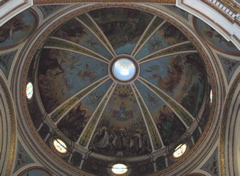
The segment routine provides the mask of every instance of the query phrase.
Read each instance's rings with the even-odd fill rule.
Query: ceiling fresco
[[[162,17],[135,8],[119,7],[97,9],[79,14],[56,27],[48,36],[35,55],[28,72],[28,81],[32,81],[35,88],[36,96],[28,100],[28,108],[34,124],[42,138],[50,148],[54,150],[52,141],[56,138],[66,141],[68,154],[62,155],[63,160],[75,167],[96,175],[101,165],[110,165],[115,158],[131,158],[128,164],[136,175],[152,174],[154,166],[156,171],[164,169],[176,161],[170,157],[172,150],[183,141],[188,143],[189,147],[193,147],[201,136],[207,122],[210,109],[209,93],[211,88],[209,84],[208,76],[204,61],[194,42],[179,28]],[[136,69],[134,76],[129,80],[125,81],[113,75],[113,63],[121,59],[131,60]],[[123,75],[128,73],[128,65],[121,65],[119,68]],[[156,157],[156,163],[149,162],[149,155]],[[142,171],[138,170],[138,166],[142,166]],[[57,5],[57,9],[63,7]],[[44,11],[48,9],[40,8]]]
[[[65,5],[47,5],[45,6],[38,6],[38,7],[41,11],[43,15],[44,18],[46,18],[52,14],[60,9],[65,7]]]
[[[39,167],[30,167],[30,168],[25,170],[18,175],[25,176],[51,176],[52,174],[48,171],[43,168]]]
[[[239,50],[230,42],[229,42],[216,31],[208,25],[199,19],[194,17],[193,22],[197,32],[207,41],[208,41],[211,46],[222,52],[231,54],[240,55]]]
[[[39,64],[39,77],[38,75],[39,83],[39,88],[43,103],[47,111],[50,112],[58,106],[78,92],[92,83],[108,74],[108,65],[105,63],[91,57],[77,53],[69,51],[56,49],[50,48],[52,49],[44,49],[40,56],[41,58]],[[61,89],[57,88],[61,87]],[[78,83],[81,82],[81,84]]]
[[[228,82],[230,81],[232,77],[234,72],[240,64],[240,62],[237,60],[231,59],[224,56],[219,55],[220,60],[221,62],[226,75],[227,80]]]
[[[0,50],[1,50],[15,46],[19,43],[23,41],[36,29],[37,25],[37,18],[35,14],[31,10],[27,10],[13,18],[3,25],[0,29]]]
[[[7,78],[12,64],[12,62],[16,53],[16,51],[11,51],[13,52],[3,53],[5,54],[0,54],[0,67],[2,71],[3,71]]]
[[[133,9],[123,8],[109,8],[105,9],[97,10],[89,12],[89,14],[91,17],[96,23],[107,38],[110,43],[117,54],[131,54],[131,53],[140,37],[141,37],[146,28],[153,17],[154,16],[150,14],[145,12]]]
[[[218,156],[219,158],[218,153],[218,149],[217,147],[212,155],[202,168],[204,170],[211,174],[212,176],[216,176],[220,174],[218,161],[219,162]]]
[[[18,169],[23,167],[28,164],[33,163],[34,163],[34,162],[27,152],[25,150],[21,143],[18,140],[17,156],[16,163],[15,161],[15,166],[14,170],[17,171]]]

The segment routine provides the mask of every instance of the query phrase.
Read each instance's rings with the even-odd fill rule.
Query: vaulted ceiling
[[[224,147],[225,140],[229,140],[225,135],[234,133],[230,129],[236,130],[234,122],[238,115],[235,109],[239,104],[238,93],[240,53],[236,46],[224,38],[211,26],[192,14],[178,8],[172,2],[164,3],[78,3],[46,4],[37,0],[36,4],[20,13],[5,23],[0,29],[0,61],[3,104],[1,112],[1,117],[11,117],[10,122],[6,122],[12,130],[12,138],[15,142],[8,141],[7,137],[3,137],[3,146],[12,145],[11,151],[6,148],[2,147],[2,152],[16,153],[5,167],[9,175],[32,175],[37,174],[54,175],[114,175],[111,170],[114,164],[121,163],[127,165],[128,171],[125,175],[184,175],[192,173],[206,175],[218,175],[225,172],[228,166],[221,165],[220,159],[225,160],[223,153],[229,149]],[[186,144],[186,150],[179,158],[172,155],[181,148]],[[11,135],[5,128],[2,124],[2,132]],[[237,147],[238,143],[231,138],[232,145]],[[14,123],[17,129],[14,133]]]

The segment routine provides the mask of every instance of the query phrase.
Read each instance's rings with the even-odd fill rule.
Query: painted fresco
[[[39,134],[42,138],[44,140],[50,132],[50,129],[47,124],[42,124],[44,125],[40,128],[39,133]]]
[[[21,168],[22,167],[28,164],[33,163],[33,162],[32,158],[31,158],[23,147],[21,143],[18,140],[18,144],[16,156],[15,165],[14,172]]]
[[[78,168],[79,167],[80,167],[81,162],[83,158],[83,157],[80,153],[76,152],[74,152],[70,160],[70,164]]]
[[[227,58],[228,57],[220,56],[219,54],[218,58],[219,57],[223,67],[224,71],[226,75],[226,76],[228,83],[231,80],[232,76],[237,68],[240,64],[240,61]]]
[[[208,25],[199,19],[198,18],[194,18],[193,22],[196,30],[207,42],[211,44],[211,46],[218,50],[219,50],[226,53],[240,55],[240,51],[230,42],[229,42],[223,38],[220,34]]]
[[[195,144],[199,139],[201,137],[201,133],[199,129],[197,127],[193,133],[192,132],[192,137],[194,141]]]
[[[181,102],[184,107],[195,117],[201,105],[201,103],[204,97],[205,86],[204,84],[207,78],[204,66],[198,54],[190,54],[184,55],[182,55],[165,57],[147,62],[141,65],[140,76],[149,81],[153,84],[161,89],[170,96],[180,103]]]
[[[4,73],[7,78],[11,67],[12,62],[16,53],[16,51],[11,52],[2,54],[0,54],[0,68]]]
[[[206,171],[213,176],[218,176],[220,175],[219,168],[218,150],[216,147],[216,149],[212,155],[208,160],[203,166],[204,167],[200,168]]]
[[[39,64],[37,60],[33,61],[29,71],[28,80],[38,80],[38,87],[42,102],[49,116],[49,120],[43,123],[52,123],[59,133],[45,140],[48,146],[52,148],[52,139],[56,137],[62,139],[67,138],[74,144],[72,154],[60,157],[65,161],[75,167],[96,175],[100,172],[109,175],[108,168],[110,161],[93,159],[90,154],[86,159],[78,148],[85,148],[86,152],[119,158],[130,157],[136,158],[142,155],[150,155],[156,151],[164,150],[185,133],[196,119],[190,116],[196,117],[201,107],[208,81],[204,63],[196,48],[191,41],[181,44],[181,43],[189,40],[178,28],[158,17],[153,20],[153,15],[135,9],[121,8],[107,8],[91,11],[86,14],[80,14],[55,29],[46,40],[42,48],[38,48],[40,52]],[[140,67],[140,73],[132,81],[120,83],[109,74],[111,62],[113,55],[124,54],[134,55]],[[154,171],[159,171],[174,163],[167,163],[166,156],[158,156],[155,161],[144,161],[129,163],[132,168],[131,175],[148,175]],[[206,104],[206,108],[203,113],[203,117],[199,117],[199,129],[190,132],[195,144],[199,139],[202,131],[206,126],[210,110],[209,104]],[[36,128],[43,122],[42,116],[34,97],[28,101],[29,110]],[[48,124],[44,124],[38,132],[44,140],[51,129]],[[154,30],[162,23],[161,27],[152,35]],[[55,10],[50,8],[49,16]],[[32,69],[37,62],[38,69]],[[225,63],[227,70],[231,64]],[[37,79],[35,73],[38,70]],[[175,43],[180,45],[174,47]]]
[[[35,98],[34,97],[31,99],[31,103],[28,103],[28,107],[31,118],[32,116],[32,121],[36,129],[40,126],[43,120],[42,118],[43,116],[41,112],[38,107],[38,105]]]
[[[131,171],[129,175],[136,176],[145,176],[152,175],[150,174],[154,171],[154,167],[153,160],[147,159],[149,160],[146,160],[138,162],[133,163],[129,162],[129,164],[130,166],[128,167],[132,169],[129,171]]]
[[[209,105],[210,99],[209,102],[205,104],[205,107],[199,123],[199,125],[202,131],[204,131],[205,127],[206,129],[206,124],[207,124],[210,113],[211,108],[210,103]]]
[[[157,171],[159,171],[165,168],[166,168],[166,164],[165,157],[163,156],[161,156],[156,159],[156,163]]]
[[[151,152],[151,148],[148,135],[147,130],[144,123],[142,115],[132,91],[131,87],[128,85],[118,85],[115,90],[108,103],[101,117],[100,121],[92,138],[89,148],[92,151],[103,154],[107,155],[116,156],[132,156],[150,153]]]
[[[53,110],[59,105],[72,96],[90,84],[108,74],[108,66],[104,63],[86,56],[71,52],[62,50],[52,49],[45,49],[42,53],[39,65],[40,71],[39,69],[38,80],[40,93],[47,112],[51,112]],[[96,69],[98,72],[97,74]],[[58,88],[61,87],[61,89]]]
[[[30,100],[26,98],[28,101],[27,105],[28,107],[29,113],[32,118],[32,121],[36,129],[40,126],[43,121],[43,115],[40,110],[38,106],[38,104],[35,97],[35,89],[36,91],[35,87],[33,87],[33,96]],[[34,66],[35,62],[32,62],[29,68],[28,77],[27,79],[33,83],[33,85],[34,85],[34,81],[32,81],[35,75],[35,71]],[[26,90],[25,88],[24,90]]]
[[[112,82],[111,79],[104,84],[93,91],[76,105],[72,109],[68,114],[63,117],[61,121],[57,124],[57,126],[67,137],[76,142],[81,134],[84,128],[89,120],[91,116],[102,99],[102,98],[110,86]]]
[[[197,172],[189,174],[185,175],[187,176],[207,176],[201,173],[195,173]]]
[[[38,6],[39,10],[40,9],[42,13],[44,18],[45,18],[57,11],[66,6],[62,5],[45,5],[43,6]]]
[[[135,84],[137,85],[139,92],[140,90],[141,95],[145,102],[153,118],[153,119],[163,141],[164,145],[168,145],[180,137],[186,131],[186,127],[184,125],[178,118],[175,114],[165,103],[146,87],[141,84],[142,83],[136,82]]]
[[[94,51],[95,52],[99,53],[105,57],[109,59],[113,58],[112,57],[103,45],[95,36],[92,32],[83,25],[77,20],[75,19],[70,20],[70,21],[63,25],[59,28],[53,33],[53,36],[60,38],[65,39],[78,44],[87,48]]]
[[[52,174],[49,174],[51,173],[47,171],[38,167],[34,167],[27,169],[18,175],[21,176],[52,176]]]
[[[33,32],[36,27],[38,22],[37,21],[36,17],[31,11],[27,10],[19,14],[0,27],[0,50],[3,49],[15,46],[16,45],[24,40]]]
[[[188,13],[185,11],[179,8],[174,5],[165,5],[166,9],[167,8],[178,15],[179,15],[188,20]]]
[[[153,15],[138,10],[125,8],[105,8],[107,9],[96,10],[89,13],[94,20],[99,26],[110,42],[115,50],[117,54],[131,54],[131,53],[135,46],[137,42],[145,30],[149,23],[152,19]]]
[[[111,163],[108,161],[96,159],[90,156],[89,156],[85,158],[81,168],[82,170],[95,175],[97,176],[98,175],[105,176],[109,176],[108,168],[109,169],[111,168],[109,167]]]
[[[150,38],[135,57],[136,59],[140,59],[143,57],[162,49],[172,45],[186,41],[187,41],[187,37],[184,35],[183,35],[181,31],[170,23],[169,22],[165,22],[164,25],[159,28]]]

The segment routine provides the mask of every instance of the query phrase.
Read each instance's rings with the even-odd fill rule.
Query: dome
[[[240,94],[240,30],[239,1],[223,0],[206,1],[146,0],[132,0],[128,1],[112,0],[91,1],[87,0],[18,0],[5,0],[0,2],[0,83],[0,164],[0,175],[11,176],[131,176],[177,176],[240,175],[239,144],[240,110],[239,106]]]
[[[28,110],[32,121],[36,128],[39,135],[52,152],[60,156],[66,164],[90,173],[95,174],[100,170],[106,173],[111,173],[110,168],[116,163],[123,164],[129,169],[127,173],[140,175],[153,174],[155,165],[158,171],[167,168],[178,161],[182,154],[186,157],[202,135],[208,120],[211,105],[210,96],[211,85],[207,75],[213,74],[206,68],[207,60],[205,54],[200,52],[201,48],[198,42],[187,29],[174,20],[162,13],[146,10],[140,6],[119,7],[114,5],[107,7],[95,6],[82,12],[75,11],[63,21],[59,20],[47,29],[39,40],[30,60],[26,81],[32,82],[34,86],[35,98],[28,98]],[[179,146],[184,145],[184,150],[179,151]],[[142,171],[137,168],[140,164]],[[155,158],[153,163],[151,158]]]

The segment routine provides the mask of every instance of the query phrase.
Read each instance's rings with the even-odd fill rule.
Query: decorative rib
[[[92,32],[102,43],[106,48],[112,55],[113,56],[117,55],[116,54],[115,51],[110,43],[103,32],[102,31],[92,18],[88,14],[84,14],[76,18],[79,22],[80,22]]]
[[[109,76],[106,76],[101,79],[97,81],[85,88],[81,91],[76,94],[66,101],[61,105],[54,111],[50,115],[51,119],[56,123],[62,119],[65,114],[83,98],[93,91],[94,90],[99,86],[105,82],[109,79]]]
[[[146,80],[140,77],[138,80],[143,84],[145,85],[151,90],[160,98],[175,112],[178,117],[183,123],[186,127],[189,127],[192,123],[194,119],[190,113],[183,107],[177,102],[168,95],[161,90],[162,89],[157,88],[157,87]]]
[[[134,57],[135,56],[136,56],[139,51],[152,35],[166,22],[162,20],[164,19],[162,19],[160,18],[155,16],[150,23],[146,30],[141,37],[134,49],[131,55]]]
[[[131,84],[132,89],[134,93],[140,109],[142,109],[141,110],[145,124],[146,124],[146,128],[148,129],[150,139],[152,146],[152,147],[154,150],[158,150],[158,149],[162,148],[163,144],[161,137],[159,135],[157,128],[149,111],[143,99],[137,89],[135,85],[133,84]]]
[[[141,64],[145,62],[146,62],[163,57],[163,56],[176,55],[174,54],[184,53],[188,53],[186,52],[190,53],[197,52],[196,48],[194,46],[190,41],[186,41],[186,42],[179,43],[163,49],[159,51],[153,53],[139,60],[140,65]]]
[[[103,98],[94,112],[92,116],[88,122],[82,134],[79,138],[77,142],[78,144],[78,141],[80,145],[84,147],[87,147],[89,144],[94,131],[96,127],[97,126],[101,116],[112,94],[116,85],[115,81],[110,87],[108,91]]]
[[[54,37],[50,37],[52,38],[48,40],[45,45],[44,48],[58,48],[71,51],[85,55],[93,58],[100,61],[107,63],[110,61],[103,56],[89,49],[72,42],[71,42],[67,40],[62,39]]]

